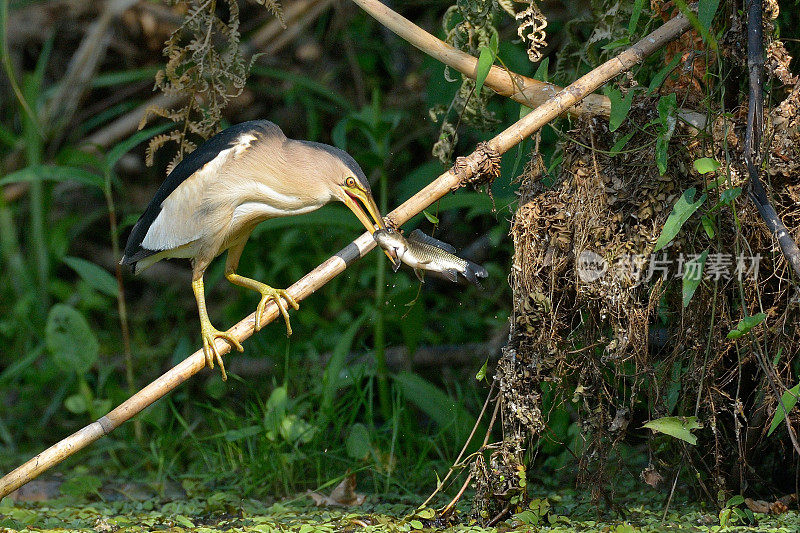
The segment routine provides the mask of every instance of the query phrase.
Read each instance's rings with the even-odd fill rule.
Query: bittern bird
[[[231,283],[258,291],[262,296],[256,311],[256,330],[261,325],[261,316],[268,301],[275,301],[286,323],[287,335],[292,333],[286,302],[297,310],[299,304],[285,291],[235,273],[248,236],[260,222],[272,218],[310,212],[333,200],[339,200],[349,207],[371,233],[385,226],[365,175],[355,160],[343,150],[324,144],[287,138],[278,126],[266,120],[256,120],[235,125],[214,136],[185,157],[169,174],[133,228],[128,240],[121,263],[131,265],[135,274],[164,258],[189,258],[193,267],[192,285],[199,310],[203,347],[207,365],[212,368],[217,361],[226,380],[224,365],[215,345],[215,338],[222,338],[241,352],[243,347],[234,336],[213,327],[208,316],[204,297],[203,275],[213,259],[227,249],[225,276]]]

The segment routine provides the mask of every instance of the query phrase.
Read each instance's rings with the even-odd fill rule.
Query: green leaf
[[[611,51],[630,44],[630,39],[626,36],[620,38],[606,44],[601,48],[606,51]]]
[[[670,93],[669,95],[663,96],[660,98],[657,104],[657,109],[659,116],[659,122],[666,132],[671,136],[672,133],[676,124],[677,98],[676,93]]]
[[[720,526],[725,527],[730,526],[730,517],[732,512],[730,508],[725,508],[720,511],[719,516]]]
[[[763,322],[766,318],[766,314],[762,312],[754,315],[744,317],[740,320],[735,329],[730,331],[727,335],[727,339],[737,339],[748,333],[753,328]]]
[[[786,414],[790,412],[794,408],[798,401],[798,395],[800,395],[800,382],[798,384],[784,392],[781,398],[781,404],[779,404],[775,412],[768,432],[768,436],[773,433],[785,418]]]
[[[642,426],[656,432],[666,434],[694,445],[697,443],[697,437],[691,433],[692,430],[702,428],[702,424],[698,422],[697,417],[664,417],[649,421]]]
[[[734,495],[727,501],[725,506],[728,507],[735,507],[744,503],[745,501],[744,497],[741,495]]]
[[[63,304],[56,304],[50,310],[46,326],[46,344],[57,366],[65,371],[73,371],[80,375],[85,374],[99,358],[99,345],[95,335],[88,323],[80,312],[70,306]]]
[[[615,143],[610,150],[609,155],[610,157],[614,157],[620,153],[630,140],[637,131],[632,131],[619,139]]]
[[[485,46],[481,47],[476,72],[476,85],[475,92],[476,96],[480,94],[482,87],[494,61],[494,55],[490,47]]]
[[[362,460],[366,458],[370,452],[371,448],[371,442],[369,430],[364,424],[356,423],[351,426],[346,441],[346,448],[348,456],[352,459],[357,460]]]
[[[152,79],[157,73],[160,68],[156,65],[141,68],[110,72],[102,74],[97,74],[92,77],[91,82],[91,87],[96,88],[109,87],[117,85],[129,85],[136,82],[152,81]]]
[[[257,425],[251,425],[246,427],[228,430],[223,433],[225,440],[229,442],[234,442],[248,438],[257,435],[263,431],[263,426],[255,424]]]
[[[178,524],[185,527],[190,528],[194,528],[195,526],[191,519],[184,515],[175,515],[172,519]]]
[[[67,410],[74,414],[81,414],[85,413],[88,409],[88,405],[84,396],[80,394],[73,394],[66,398],[64,402],[64,405]]]
[[[336,124],[333,129],[331,134],[331,138],[335,146],[343,150],[347,150],[347,132],[351,118],[345,117]]]
[[[683,307],[686,308],[690,302],[696,290],[701,283],[703,270],[709,251],[707,248],[701,253],[699,257],[687,262],[684,266],[684,272],[682,289]]]
[[[102,188],[104,187],[104,179],[95,173],[89,172],[79,168],[66,166],[42,165],[36,166],[29,166],[7,175],[0,180],[0,186],[14,183],[44,181],[49,181],[62,182],[73,181],[88,186]]]
[[[704,174],[715,171],[720,168],[721,164],[717,161],[715,159],[706,157],[697,159],[692,163],[696,171],[701,174]]]
[[[548,82],[549,80],[548,72],[549,70],[549,56],[541,60],[533,77],[535,79],[539,81]]]
[[[607,88],[605,94],[609,97],[611,104],[611,108],[609,120],[609,130],[612,132],[619,128],[629,113],[631,107],[634,94],[634,90],[629,90],[625,96],[616,88]]]
[[[719,4],[719,0],[699,0],[698,5],[698,20],[704,30],[709,31],[715,14]]]
[[[424,528],[423,523],[419,520],[414,519],[409,522],[410,527],[414,530],[420,530]]]
[[[322,377],[322,397],[320,410],[322,414],[327,415],[333,405],[334,397],[340,386],[339,376],[344,365],[347,357],[350,353],[353,341],[355,336],[367,315],[364,314],[353,322],[343,334],[339,338],[333,350]]]
[[[285,416],[288,403],[287,390],[285,386],[275,387],[265,405],[264,424],[266,431],[266,435],[269,440],[273,441],[277,440],[281,424]]]
[[[459,435],[466,435],[474,425],[475,419],[466,409],[438,387],[416,374],[405,371],[394,376],[394,380],[399,386],[405,398],[416,406],[444,429]]]
[[[488,362],[488,358],[479,370],[477,374],[476,373],[476,378],[478,381],[482,381],[486,376]]]
[[[662,175],[666,172],[668,159],[669,138],[662,134],[659,134],[656,141],[655,150],[655,156],[656,162],[660,175]]]
[[[540,514],[528,509],[514,515],[514,520],[529,526],[537,526],[542,518]]]
[[[641,13],[643,8],[644,0],[635,0],[628,26],[628,33],[629,37],[633,36],[636,30]]]
[[[727,189],[720,194],[720,202],[726,204],[730,205],[734,200],[740,196],[742,191],[741,187],[736,187],[729,189]]]
[[[693,201],[696,192],[696,188],[690,188],[684,192],[682,196],[678,199],[663,228],[654,248],[653,252],[657,252],[672,241],[679,232],[685,223],[691,216],[702,204],[707,197],[704,193],[697,201]]]
[[[657,72],[653,77],[648,87],[648,93],[652,93],[658,89],[663,83],[666,78],[678,65],[681,60],[681,54],[676,54],[672,61]]]
[[[433,224],[437,224],[439,223],[439,219],[437,217],[425,210],[423,210],[423,213],[426,219]]]
[[[701,218],[701,222],[704,229],[709,238],[713,239],[716,233],[715,226],[713,220],[709,217],[704,214]]]
[[[116,279],[109,272],[95,264],[80,258],[67,256],[61,260],[75,271],[83,280],[93,288],[107,295],[114,297],[118,296],[118,284]]]
[[[285,441],[291,444],[308,443],[313,439],[319,429],[303,419],[294,414],[289,414],[281,420],[280,433]]]
[[[96,494],[101,485],[100,479],[94,476],[84,475],[78,475],[80,476],[69,477],[59,488],[60,492],[65,495],[75,498],[82,498],[91,494]]]
[[[117,144],[108,151],[103,161],[105,171],[110,172],[122,156],[123,156],[139,144],[167,130],[174,125],[170,122],[139,131],[125,140]]]

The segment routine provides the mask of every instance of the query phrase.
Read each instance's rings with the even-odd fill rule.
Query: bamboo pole
[[[468,77],[475,79],[477,70],[477,59],[469,54],[459,50],[439,39],[388,7],[378,0],[354,0],[352,1],[383,25],[418,49]],[[562,88],[556,85],[533,79],[510,71],[493,64],[483,84],[498,94],[512,99],[531,108],[537,107],[556,95]],[[609,99],[602,95],[590,94],[576,104],[568,111],[575,115],[587,114],[609,116],[611,107]]]
[[[476,180],[476,170],[484,166],[489,158],[498,157],[531,135],[612,78],[635,65],[667,43],[684,33],[690,26],[689,18],[680,14],[616,57],[608,61],[574,82],[466,157],[460,158],[455,165],[389,214],[388,219],[395,225],[401,225],[446,194]],[[103,417],[50,447],[0,479],[0,499],[81,449],[107,434],[204,368],[205,362],[204,350],[201,348]],[[297,301],[305,299],[375,247],[375,243],[370,234],[366,232],[354,241],[324,262],[286,290]],[[254,333],[255,312],[231,328],[232,335],[242,343]],[[279,314],[277,306],[271,301],[262,316],[262,326],[272,322]],[[229,344],[221,339],[216,339],[216,347],[221,355],[231,350]]]
[[[472,79],[476,79],[478,59],[455,48],[432,35],[382,3],[378,0],[352,0],[379,22],[418,49]],[[557,94],[561,87],[524,76],[497,65],[492,65],[484,84],[500,95],[532,108],[536,107]],[[598,94],[591,94],[565,111],[573,115],[591,115],[610,116],[611,103],[608,97]],[[678,109],[678,118],[697,130],[703,130],[706,125],[706,116],[691,109]]]

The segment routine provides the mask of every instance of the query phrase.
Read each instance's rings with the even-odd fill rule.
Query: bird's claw
[[[243,348],[240,342],[230,332],[223,332],[218,330],[209,324],[204,324],[202,327],[203,348],[207,366],[213,370],[215,360],[219,365],[223,380],[227,380],[227,376],[221,355],[217,349],[215,340],[220,337],[227,342],[230,346],[242,352]]]
[[[262,317],[266,304],[271,300],[275,301],[285,322],[288,336],[292,335],[292,331],[287,307],[283,300],[285,299],[295,310],[299,310],[299,305],[293,297],[284,289],[276,289],[265,285],[258,290],[263,294],[256,311],[255,322],[255,330],[258,331],[261,329]]]

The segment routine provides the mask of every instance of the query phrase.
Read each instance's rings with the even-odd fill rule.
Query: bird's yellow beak
[[[376,230],[375,225],[377,225],[377,229],[385,229],[386,227],[382,216],[371,194],[357,187],[353,187],[343,186],[343,201],[347,206],[357,217],[372,235]],[[386,249],[384,252],[394,265],[398,265],[397,256],[393,257]]]
[[[356,187],[352,187],[342,186],[344,192],[343,201],[348,208],[352,211],[371,234],[375,232],[375,225],[380,229],[385,228],[385,224],[378,208],[371,194]]]

